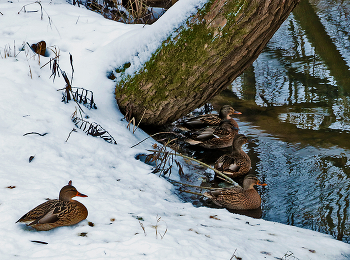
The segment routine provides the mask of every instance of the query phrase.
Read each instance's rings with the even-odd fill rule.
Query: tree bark
[[[120,109],[123,113],[127,113],[139,122],[142,118],[141,124],[150,125],[162,125],[173,121],[201,106],[228,86],[256,59],[270,39],[300,0],[208,0],[207,4],[193,17],[189,19],[188,25],[185,29],[179,28],[176,32],[177,36],[164,42],[140,71],[131,78],[121,81],[117,84],[115,94]]]

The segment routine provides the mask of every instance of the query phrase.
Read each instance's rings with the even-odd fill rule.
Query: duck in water
[[[219,171],[231,178],[235,178],[247,175],[251,167],[251,160],[249,156],[242,150],[242,146],[249,141],[246,136],[242,134],[239,134],[234,137],[232,144],[232,152],[229,154],[225,154],[218,158],[215,163],[214,168]],[[216,175],[219,179],[221,177]]]
[[[233,120],[225,120],[221,121],[219,126],[215,127],[209,127],[194,131],[190,133],[190,138],[185,140],[188,144],[193,145],[199,146],[208,149],[217,149],[224,148],[232,146],[232,142],[234,138],[238,133],[238,129],[232,121]]]
[[[261,206],[261,198],[257,190],[253,186],[258,185],[266,186],[266,184],[261,184],[257,178],[258,177],[247,175],[243,182],[243,188],[239,186],[239,187],[236,186],[231,188],[227,188],[217,189],[209,192],[205,192],[204,195],[214,202],[217,205],[228,209],[237,210],[243,210],[256,209]]]
[[[235,111],[232,107],[228,105],[224,105],[220,110],[218,115],[216,114],[206,114],[193,117],[190,117],[183,120],[182,124],[191,129],[196,128],[194,129],[202,128],[208,126],[218,126],[222,120],[232,120],[234,123],[236,128],[238,128],[238,125],[235,120],[231,118],[231,115],[237,114],[241,114],[241,112]]]

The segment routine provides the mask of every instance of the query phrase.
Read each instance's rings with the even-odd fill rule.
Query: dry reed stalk
[[[162,240],[167,232],[167,227],[166,222],[162,220],[165,224],[166,226],[166,228],[163,234],[162,236],[162,234],[158,232],[158,226],[160,225],[158,225],[161,220],[161,217],[157,217],[159,216],[157,214],[156,220],[157,222],[155,226],[152,226],[155,228],[156,232],[156,238],[158,238],[158,233]]]
[[[212,170],[216,173],[223,178],[223,180],[235,186],[240,186],[240,185],[227,176],[221,172],[215,169],[209,165],[202,162],[198,160],[188,156],[184,155],[180,153],[174,153],[166,151],[158,150],[146,150],[152,152],[153,152],[154,157],[158,159],[160,157],[156,154],[159,153],[168,153],[168,155],[180,156],[191,161],[193,161],[208,168]]]
[[[143,231],[145,236],[146,236],[146,232],[144,227],[140,220],[139,219],[139,223]]]

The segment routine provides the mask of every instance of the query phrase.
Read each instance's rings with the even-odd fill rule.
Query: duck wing
[[[243,188],[241,187],[235,186],[237,187],[219,189],[208,192],[205,192],[204,195],[205,196],[210,199],[217,205],[222,207],[226,207],[227,206],[227,202],[228,200],[233,202],[233,203],[240,201],[243,196]]]
[[[213,114],[205,114],[207,115],[202,115],[190,118],[189,118],[185,121],[185,125],[186,125],[193,128],[197,128],[210,125],[217,125],[219,124],[221,120],[217,115]]]
[[[240,168],[240,166],[237,162],[236,158],[231,156],[228,154],[224,154],[215,162],[215,166],[214,166],[217,170],[225,172],[225,171],[234,172],[238,172]]]
[[[255,189],[244,190],[240,187],[234,187],[232,188],[227,188],[213,191],[205,193],[204,195],[213,201],[216,205],[230,209],[239,210],[254,209],[259,208],[261,204],[261,200],[260,196]]]
[[[231,124],[227,124],[225,123],[215,128],[215,132],[214,130],[213,135],[214,135],[220,138],[225,136],[232,135],[234,133],[238,133],[238,130],[234,128]]]
[[[45,215],[60,201],[56,199],[54,200],[49,200],[39,205],[22,216],[16,223],[19,222],[30,223],[45,216]]]
[[[207,127],[202,129],[201,129],[192,133],[191,132],[191,137],[194,139],[203,141],[208,139],[213,138],[213,135],[215,131],[215,128],[211,127]]]
[[[70,202],[68,201],[62,201],[58,200],[46,213],[29,224],[30,225],[40,224],[53,223],[57,222],[60,218],[63,215],[68,211]]]

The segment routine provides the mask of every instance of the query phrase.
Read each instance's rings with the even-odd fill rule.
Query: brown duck
[[[76,196],[83,197],[87,197],[87,195],[82,194],[78,192],[74,186],[72,186],[72,181],[69,181],[68,185],[65,186],[61,189],[58,201],[57,199],[49,200],[41,204],[30,211],[21,217],[17,222],[23,222],[39,231],[45,231],[61,226],[67,226],[76,224],[87,218],[88,212],[85,206],[81,203],[71,199]]]
[[[248,140],[246,136],[242,134],[239,134],[234,137],[232,144],[232,152],[229,154],[225,154],[218,158],[215,163],[214,168],[228,176],[228,177],[233,178],[240,177],[246,175],[249,171],[251,167],[251,162],[250,158],[242,149],[242,145],[248,142]],[[219,175],[215,177],[220,177]]]
[[[233,120],[236,124],[237,129],[238,127],[237,123],[230,116],[234,114],[241,114],[241,112],[235,111],[232,107],[228,105],[224,105],[220,110],[218,115],[214,114],[206,114],[194,117],[186,118],[183,122],[184,125],[190,128],[202,128],[206,126],[218,126],[222,120],[229,120],[229,119]]]
[[[235,125],[236,121],[229,119],[231,120],[225,120],[221,121],[220,125],[216,127],[208,127],[191,133],[191,137],[185,140],[188,144],[192,145],[196,145],[208,149],[215,149],[224,148],[232,146],[232,142],[234,138],[238,133],[238,129]]]
[[[266,186],[266,184],[262,184],[255,176],[251,176],[247,175],[243,182],[243,187],[237,187],[219,189],[212,191],[204,193],[204,195],[213,201],[216,205],[230,209],[237,210],[241,210],[256,209],[261,206],[261,198],[259,194],[253,186],[258,185]]]

